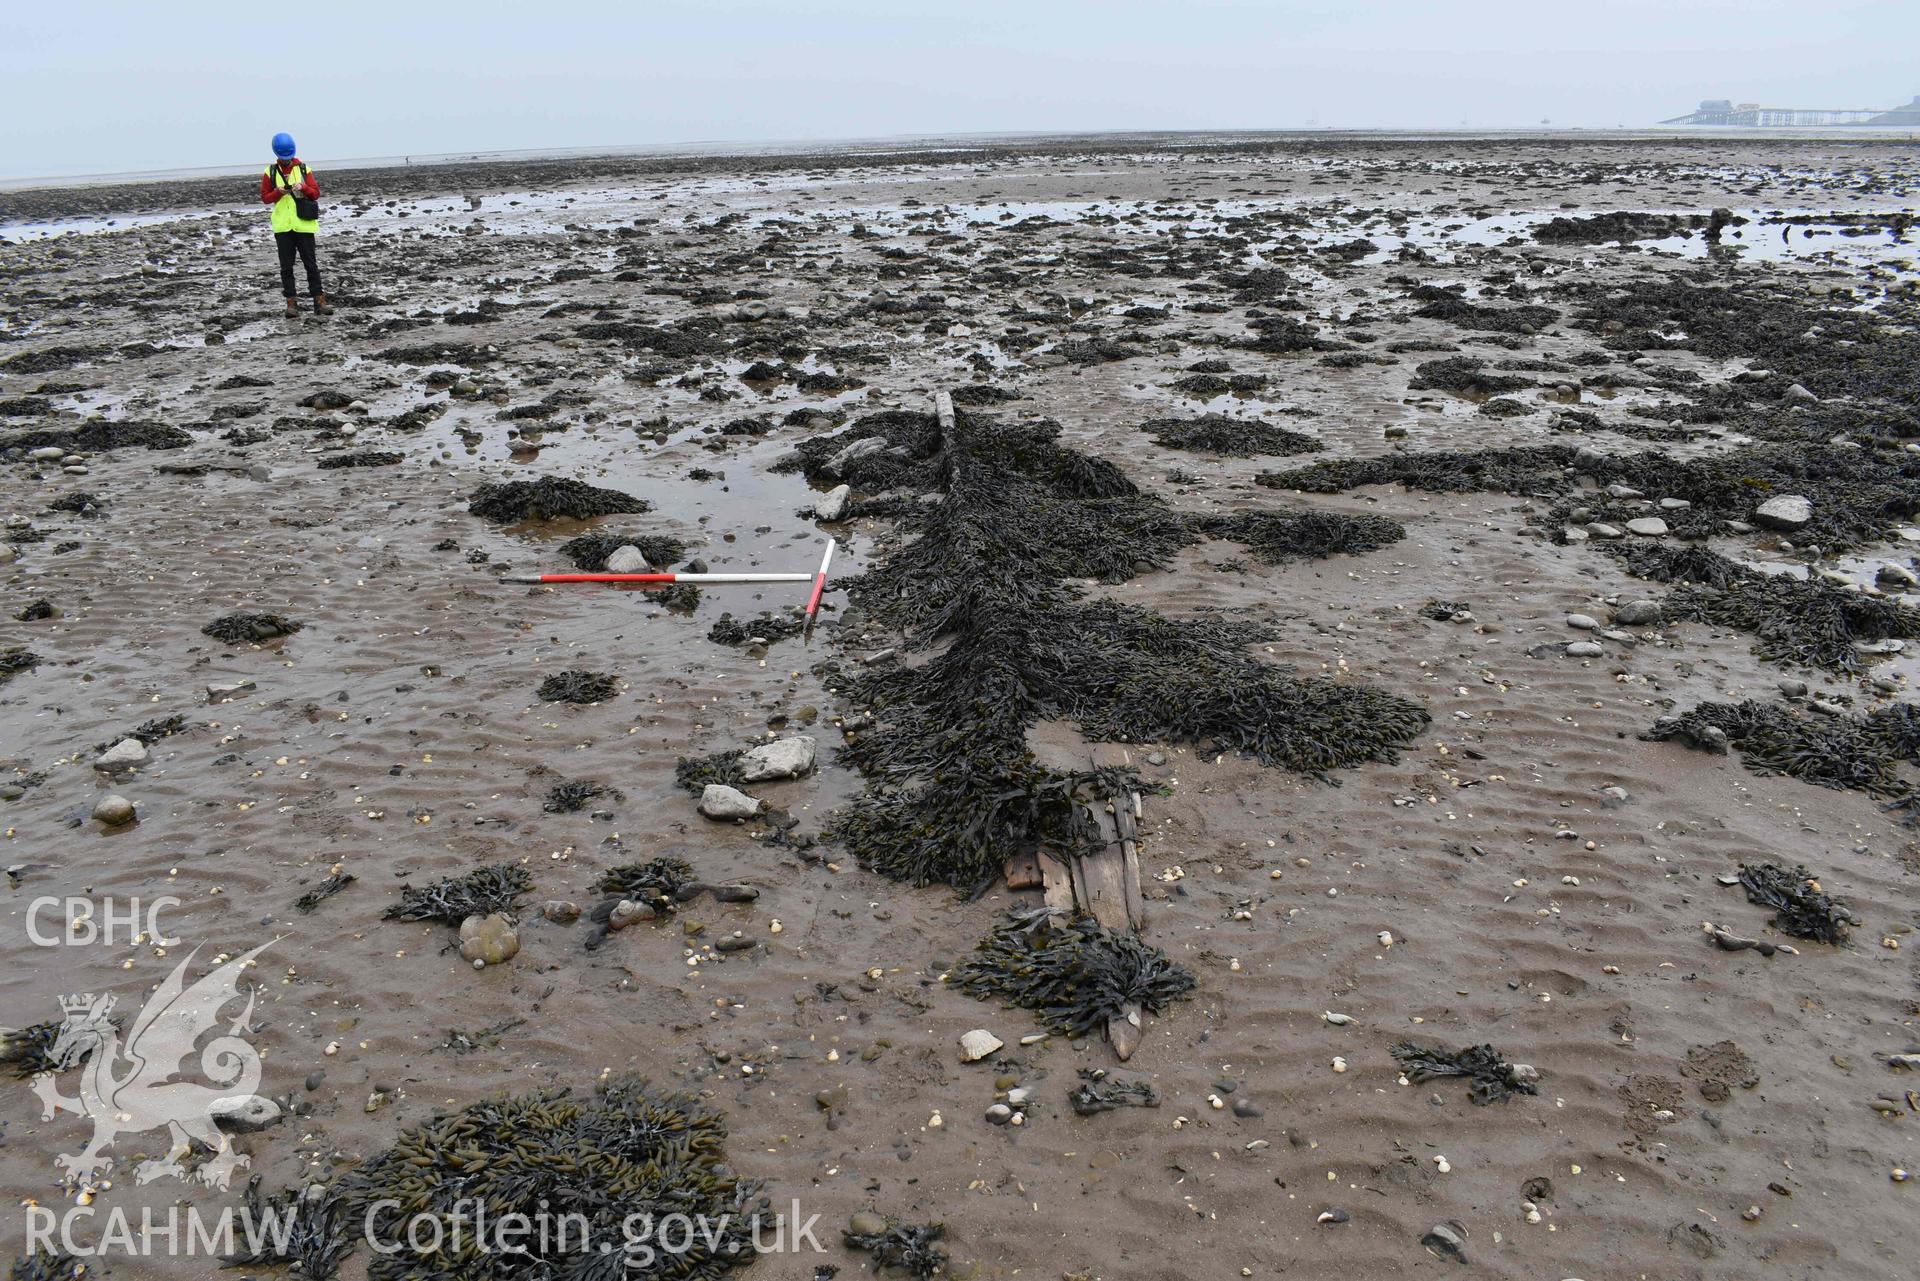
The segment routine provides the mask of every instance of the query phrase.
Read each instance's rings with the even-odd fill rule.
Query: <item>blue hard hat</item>
[[[272,148],[276,156],[284,159],[293,157],[296,153],[295,139],[289,133],[281,132],[276,134],[272,140]]]

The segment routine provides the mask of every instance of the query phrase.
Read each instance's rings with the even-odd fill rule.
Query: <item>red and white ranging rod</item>
[[[805,613],[808,626],[812,624],[824,591],[829,569],[836,550],[836,540],[829,537],[818,573],[814,578],[813,585],[806,607]]]
[[[836,540],[829,538],[817,572],[748,572],[744,573],[706,572],[652,572],[638,573],[586,572],[502,575],[498,581],[505,583],[552,585],[597,583],[664,587],[683,583],[708,586],[808,582],[812,584],[805,612],[809,625],[814,620],[822,597],[837,545]]]
[[[702,585],[797,582],[811,582],[817,576],[808,572],[786,573],[709,573],[675,572],[620,573],[606,572],[577,572],[516,575],[504,575],[498,581],[504,583],[545,584],[573,584],[588,583],[637,584],[647,586],[666,586],[683,583]]]

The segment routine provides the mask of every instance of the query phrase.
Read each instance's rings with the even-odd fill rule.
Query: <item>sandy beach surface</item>
[[[818,1222],[823,1247],[760,1257],[743,1276],[872,1275],[876,1260],[840,1240],[851,1215],[942,1225],[951,1276],[1127,1279],[1458,1275],[1589,1280],[1906,1277],[1920,1259],[1918,1070],[1920,837],[1885,805],[1918,777],[1904,756],[1877,793],[1755,771],[1755,754],[1643,738],[1662,717],[1753,699],[1822,725],[1901,706],[1916,665],[1884,639],[1843,664],[1784,661],[1741,626],[1673,608],[1678,585],[1633,574],[1618,545],[1687,546],[1898,604],[1912,585],[1920,404],[1876,371],[1915,357],[1920,245],[1908,231],[1920,161],[1912,142],[1545,138],[1493,140],[1042,142],[910,155],[526,162],[327,173],[320,254],[336,314],[283,319],[267,218],[245,180],[0,194],[0,654],[0,814],[5,836],[0,1026],[60,1022],[64,995],[114,992],[123,1022],[194,948],[189,974],[259,947],[247,1038],[281,1119],[232,1141],[251,1161],[227,1186],[135,1175],[166,1132],[123,1133],[88,1179],[62,1177],[93,1121],[43,1110],[26,1078],[0,1088],[0,1253],[24,1252],[29,1209],[231,1207],[254,1175],[264,1193],[339,1182],[433,1116],[505,1092],[593,1088],[611,1072],[693,1092],[725,1119],[727,1165]],[[803,443],[886,413],[929,415],[936,391],[958,392],[964,425],[1054,423],[1059,448],[1109,465],[1184,521],[1284,510],[1386,518],[1405,533],[1366,552],[1272,557],[1202,532],[1065,589],[1166,617],[1248,625],[1247,656],[1306,679],[1408,699],[1432,718],[1395,756],[1308,775],[1208,739],[1124,744],[1142,782],[1143,939],[1193,975],[1124,1065],[1101,1038],[1051,1035],[1032,1011],[964,995],[945,980],[1008,909],[1038,907],[1039,891],[907,884],[863,866],[832,837],[833,816],[874,786],[840,752],[863,728],[853,684],[941,653],[848,589],[910,547],[947,471],[853,489],[850,519],[817,519],[830,480],[777,466]],[[611,586],[518,586],[499,576],[576,569],[560,547],[583,533],[666,539],[665,566],[811,572],[831,535],[840,549],[818,627],[786,635],[805,585],[705,587],[692,599]],[[1745,505],[1805,493],[1811,526],[1620,481],[1594,455],[1696,463],[1756,450],[1853,451],[1881,488],[1750,486]],[[498,863],[529,872],[512,959],[476,970],[451,924],[385,919],[403,891]],[[1546,485],[1257,484],[1256,477],[1351,460],[1559,445]],[[796,822],[708,820],[676,762],[799,734],[819,743],[811,773],[745,788]],[[607,871],[664,856],[755,896],[696,897],[611,935],[543,904],[596,905]],[[1840,944],[1793,936],[1728,878],[1765,863],[1804,868],[1853,918]],[[630,514],[492,522],[468,508],[480,487],[551,476],[644,499]],[[1411,1080],[1391,1048],[1407,1042],[1532,1066],[1537,1090],[1477,1106],[1464,1079]],[[1142,424],[1207,415],[1300,433],[1306,453],[1234,455],[1162,444]],[[40,946],[80,897],[161,907],[165,935]],[[1082,1068],[1151,1084],[1159,1105],[1075,1114]],[[204,1278],[208,1259],[118,1254],[88,1275]],[[1043,761],[1089,760],[1087,726],[1049,715],[1028,736]],[[237,612],[300,623],[289,635],[221,640],[202,628]],[[594,702],[546,701],[542,682],[569,670],[613,677]],[[1534,234],[1551,222],[1621,211],[1668,216],[1647,226]],[[963,1063],[960,1035],[987,1028],[1004,1047]],[[546,808],[564,783],[601,787],[571,813]],[[1587,532],[1625,517],[1669,523],[1667,534]],[[1028,1091],[1018,1126],[986,1115],[1011,1089]],[[91,817],[108,793],[133,802],[135,823]],[[144,726],[143,761],[97,759]],[[341,873],[356,878],[306,911],[295,902]],[[1717,947],[1705,924],[1767,947]]]

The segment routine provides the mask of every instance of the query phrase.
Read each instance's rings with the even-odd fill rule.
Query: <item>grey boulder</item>
[[[748,783],[795,778],[810,772],[814,768],[817,752],[817,740],[807,736],[796,736],[756,746],[745,752],[739,760],[741,780]]]

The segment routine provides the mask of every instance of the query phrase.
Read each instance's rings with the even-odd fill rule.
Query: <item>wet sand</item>
[[[1913,920],[1920,845],[1874,802],[1638,737],[1664,709],[1771,696],[1783,677],[1738,631],[1680,622],[1598,659],[1568,657],[1566,616],[1662,593],[1591,549],[1531,537],[1525,496],[1365,488],[1304,503],[1403,521],[1408,537],[1376,553],[1265,566],[1215,542],[1098,593],[1180,617],[1213,610],[1270,627],[1270,661],[1421,700],[1434,722],[1397,764],[1338,771],[1335,786],[1178,743],[1148,745],[1146,939],[1194,971],[1197,992],[1154,1020],[1124,1074],[1152,1081],[1163,1105],[1078,1118],[1065,1099],[1081,1066],[1117,1066],[1100,1042],[1018,1044],[1035,1019],[946,990],[939,978],[1025,893],[906,888],[821,849],[780,849],[699,816],[674,763],[807,728],[823,745],[817,775],[754,789],[813,832],[862,782],[834,760],[845,672],[898,639],[850,625],[837,587],[818,631],[752,652],[708,640],[714,621],[798,605],[800,590],[716,587],[680,613],[635,590],[502,586],[499,573],[567,569],[557,545],[593,530],[671,535],[715,571],[811,569],[832,533],[844,585],[895,536],[888,521],[815,522],[809,482],[771,468],[801,440],[882,409],[926,410],[936,389],[986,381],[1021,395],[993,413],[1059,421],[1063,439],[1190,512],[1278,506],[1255,474],[1321,458],[1555,442],[1629,451],[1662,392],[1624,380],[1577,396],[1602,423],[1568,441],[1550,388],[1515,393],[1527,412],[1495,419],[1470,398],[1407,388],[1425,343],[1496,360],[1570,361],[1595,341],[1560,318],[1497,348],[1405,301],[1409,282],[1566,309],[1560,286],[1697,272],[1760,273],[1912,317],[1913,242],[1763,218],[1911,210],[1920,155],[1910,143],[1529,142],[1018,149],[957,159],[740,161],[636,172],[586,161],[460,170],[457,195],[381,189],[394,173],[331,177],[320,250],[338,314],[283,321],[265,214],[246,197],[189,210],[163,190],[140,227],[44,237],[58,219],[132,213],[40,200],[0,256],[0,437],[99,418],[185,428],[184,449],[84,451],[84,475],[16,454],[0,471],[15,560],[0,567],[0,649],[23,645],[42,662],[0,686],[8,889],[0,1025],[58,1019],[61,994],[115,991],[129,1014],[188,949],[232,955],[259,946],[261,1090],[302,1113],[236,1142],[270,1189],[333,1179],[439,1109],[534,1086],[589,1088],[609,1068],[704,1092],[728,1119],[731,1163],[830,1227],[826,1254],[761,1259],[747,1275],[863,1274],[837,1230],[860,1209],[943,1224],[960,1275],[1162,1278],[1446,1272],[1421,1237],[1456,1220],[1474,1271],[1507,1278],[1891,1277],[1914,1266],[1916,1125],[1870,1105],[1913,1084],[1876,1056],[1920,1050]],[[449,928],[381,920],[400,889],[505,860],[533,873],[514,960],[476,973]],[[1713,949],[1701,922],[1767,938],[1767,913],[1715,878],[1763,860],[1806,864],[1864,919],[1851,944],[1771,957]],[[760,893],[753,904],[700,902],[585,951],[588,928],[541,919],[545,899],[592,903],[599,872],[666,853]],[[1381,359],[1348,367],[1239,349],[1247,314],[1219,277],[1264,265],[1299,280],[1305,318]],[[25,926],[34,899],[181,899],[163,918],[180,945],[35,947]],[[47,1122],[24,1081],[0,1091],[0,1179],[18,1201],[71,1205],[52,1161],[89,1134],[74,1116]],[[1409,1038],[1455,1048],[1486,1042],[1541,1071],[1540,1095],[1477,1108],[1457,1080],[1404,1085],[1388,1047]],[[466,511],[480,484],[568,476],[649,500],[644,514],[494,527]],[[1722,205],[1749,218],[1712,260],[1699,234],[1622,246],[1536,244],[1529,231],[1551,217],[1614,210],[1703,213]],[[1316,437],[1326,454],[1237,460],[1160,448],[1138,424],[1208,411],[1259,419]],[[96,1206],[229,1205],[239,1194],[132,1177],[159,1132],[123,1136]],[[580,334],[593,324],[667,326],[746,302],[775,314],[714,321],[717,348],[690,352]],[[92,760],[142,721],[181,714],[189,724],[110,790]],[[306,626],[262,646],[220,644],[200,628],[233,611],[274,611]],[[576,667],[619,676],[618,695],[588,707],[538,701],[543,678]],[[1269,380],[1256,392],[1196,398],[1169,385],[1209,358]],[[840,392],[740,379],[755,359],[859,381]],[[1037,1091],[1023,1128],[984,1120],[1002,1073]],[[619,789],[571,815],[543,812],[547,790],[571,779]],[[207,1276],[202,1260],[108,1260],[110,1277]],[[1746,365],[1676,349],[1658,361],[1722,383]],[[135,801],[138,824],[110,832],[87,816],[106,789]],[[1008,1043],[993,1062],[961,1064],[958,1036],[984,1026]],[[1079,365],[1057,346],[1115,338],[1139,354]],[[293,901],[335,871],[359,880],[307,914]],[[330,454],[397,450],[398,465],[323,470]],[[1840,564],[1858,575],[1909,553],[1886,546]],[[1777,541],[1757,533],[1724,554],[1777,560]],[[717,956],[696,947],[738,930],[760,946]],[[1870,669],[1904,689],[1915,663],[1900,654]],[[48,510],[76,490],[98,496],[94,514]],[[1459,623],[1419,613],[1434,598],[1469,606]],[[244,678],[251,692],[210,705],[206,686]],[[20,1252],[24,1218],[6,1215],[0,1249]],[[1732,444],[1709,433],[1671,450],[1706,454]],[[1882,696],[1813,672],[1815,690]],[[43,597],[57,617],[13,621]]]

